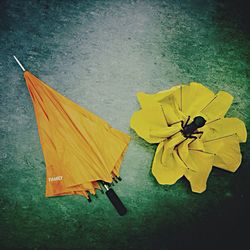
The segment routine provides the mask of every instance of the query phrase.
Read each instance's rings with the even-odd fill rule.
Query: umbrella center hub
[[[197,137],[193,135],[198,134],[203,134],[203,132],[197,130],[205,125],[206,121],[202,116],[196,116],[190,124],[188,124],[188,123],[190,119],[190,115],[184,125],[182,123],[182,134],[187,138],[192,138],[197,139]]]

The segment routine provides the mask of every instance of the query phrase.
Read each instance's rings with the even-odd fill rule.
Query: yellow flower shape
[[[148,94],[140,92],[137,95],[141,109],[133,114],[131,120],[131,128],[135,130],[137,134],[149,143],[159,143],[154,158],[152,168],[152,173],[160,184],[173,184],[184,175],[190,183],[193,192],[201,193],[206,190],[206,183],[213,166],[227,170],[231,172],[235,172],[239,166],[242,158],[239,143],[246,142],[247,134],[244,122],[236,118],[226,118],[224,117],[232,103],[233,97],[228,93],[224,91],[220,91],[216,94],[200,83],[193,82],[188,85],[182,85],[174,87],[168,90],[159,92],[155,94]]]

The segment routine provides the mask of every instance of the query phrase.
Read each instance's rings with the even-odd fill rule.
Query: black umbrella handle
[[[113,205],[117,211],[120,216],[122,216],[126,214],[127,210],[126,208],[120,199],[117,195],[112,188],[109,188],[106,192],[106,194],[110,201]]]

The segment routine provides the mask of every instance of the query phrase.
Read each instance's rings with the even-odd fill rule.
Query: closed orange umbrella
[[[108,184],[113,182],[113,178],[119,178],[119,173],[122,160],[130,139],[128,135],[118,130],[113,128],[105,121],[91,112],[68,99],[53,89],[29,72],[25,70],[15,56],[16,60],[24,72],[24,76],[30,94],[32,99],[38,127],[38,131],[46,165],[46,197],[78,194],[85,196],[90,202],[89,192],[94,195],[96,194],[96,189],[101,189],[100,182],[107,190],[107,194],[113,203],[122,209],[121,213],[125,213],[124,207]]]

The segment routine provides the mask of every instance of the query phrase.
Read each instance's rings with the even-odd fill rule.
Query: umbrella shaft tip
[[[25,69],[18,59],[17,59],[15,55],[13,55],[14,58],[23,71],[24,73]]]

